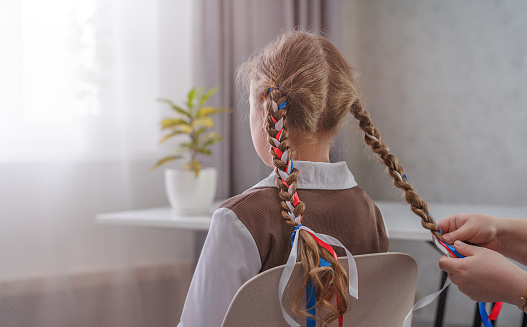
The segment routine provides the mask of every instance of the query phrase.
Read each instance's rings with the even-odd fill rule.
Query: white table
[[[206,231],[210,228],[211,215],[176,215],[169,206],[156,208],[120,212],[97,214],[96,219],[97,223],[166,228],[171,228],[200,231]],[[431,234],[421,226],[419,217],[412,212],[408,204],[404,202],[398,202],[376,201],[376,203],[381,210],[385,219],[390,239],[395,240],[404,240],[427,241],[431,239]],[[449,204],[429,204],[429,208],[435,219],[439,219],[455,213],[480,213],[505,217],[527,218],[527,207],[501,206],[473,205]],[[216,202],[212,208],[217,208],[222,202]]]

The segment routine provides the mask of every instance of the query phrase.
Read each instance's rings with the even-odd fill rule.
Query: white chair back
[[[351,310],[344,315],[344,326],[364,327],[391,326],[401,326],[406,315],[410,310],[414,303],[417,275],[417,265],[414,259],[406,254],[393,252],[361,255],[354,256],[357,264],[359,279],[359,300],[352,299]],[[284,266],[278,266],[268,270],[254,277],[245,283],[237,292],[231,303],[223,322],[222,327],[269,326],[288,326],[283,317],[278,299],[278,284]],[[291,311],[291,302],[292,296],[301,282],[303,273],[300,263],[297,263],[290,282],[284,294],[284,306],[291,316],[302,326],[306,326],[306,319],[294,315]],[[338,259],[347,269],[347,258],[343,257]],[[333,325],[338,327],[338,322],[334,321]]]

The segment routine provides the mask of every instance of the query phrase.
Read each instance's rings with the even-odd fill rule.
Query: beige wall
[[[527,130],[527,18],[527,3],[520,1],[495,2],[491,1],[467,1],[459,2],[398,0],[394,1],[345,1],[345,49],[360,75],[359,81],[368,109],[381,133],[407,171],[410,181],[424,198],[430,201],[522,205],[527,204],[526,172],[527,146],[524,141]],[[363,155],[363,147],[353,143],[349,152],[349,162],[360,183],[377,199],[397,199],[400,193],[391,191],[389,182],[381,172],[382,166],[371,167],[371,161]]]
[[[359,81],[367,107],[383,137],[405,168],[410,181],[424,199],[430,202],[472,203],[527,206],[527,174],[525,170],[527,159],[527,147],[525,140],[527,127],[527,1],[465,1],[355,0],[344,2],[344,50],[359,74]],[[348,129],[347,161],[359,184],[376,200],[401,200],[401,193],[393,187],[381,164],[363,144],[362,137],[354,123]],[[391,250],[408,252],[417,259],[419,265],[418,298],[430,293],[438,287],[440,271],[436,263],[440,256],[429,246],[419,242],[392,242]],[[453,286],[447,310],[447,323],[470,325],[474,304]],[[506,306],[499,324],[505,326],[519,325],[520,316],[515,308]],[[435,304],[415,314],[415,320],[433,320]]]

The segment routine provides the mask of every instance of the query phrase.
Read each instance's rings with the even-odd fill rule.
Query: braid
[[[267,101],[267,121],[266,130],[268,134],[268,140],[271,145],[270,151],[277,176],[276,183],[279,189],[282,209],[282,216],[285,220],[287,224],[293,227],[299,224],[305,207],[303,202],[299,200],[296,192],[297,184],[298,169],[293,167],[292,160],[292,151],[289,145],[288,134],[285,124],[287,110],[285,98],[278,89],[272,88],[270,91],[270,101]],[[281,109],[278,109],[278,102]],[[290,213],[294,214],[293,218]]]
[[[393,178],[395,186],[403,190],[405,194],[405,199],[410,205],[412,211],[421,218],[421,223],[423,227],[431,231],[433,235],[442,240],[441,234],[437,225],[429,213],[427,204],[415,192],[412,187],[407,181],[403,167],[399,164],[397,159],[394,155],[390,153],[389,149],[386,143],[381,140],[379,131],[373,125],[370,119],[370,115],[367,111],[363,109],[361,104],[358,100],[353,103],[351,110],[352,115],[358,120],[361,130],[365,133],[364,140],[367,145],[369,145],[373,152],[376,153],[387,168],[388,174]]]
[[[321,322],[324,327],[332,321],[338,318],[349,310],[350,304],[346,291],[349,282],[347,274],[342,266],[327,250],[322,248],[306,231],[299,230],[299,245],[300,261],[305,272],[304,279],[293,298],[293,312],[298,315],[311,317]],[[297,179],[299,172],[297,168],[293,167],[292,157],[293,153],[289,143],[286,125],[287,105],[287,100],[280,88],[269,88],[264,105],[267,111],[267,120],[266,129],[270,146],[270,151],[277,176],[276,181],[279,191],[279,196],[281,200],[281,215],[287,225],[293,228],[300,224],[306,206],[299,198],[297,194]],[[319,308],[328,313],[323,319],[308,314],[302,301],[302,295],[310,278],[317,290],[315,307]],[[332,264],[327,267],[320,267],[320,257]],[[339,299],[337,307],[331,303],[333,297]]]

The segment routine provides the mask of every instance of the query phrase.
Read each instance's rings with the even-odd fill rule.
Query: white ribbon
[[[431,303],[450,285],[451,281],[449,277],[447,277],[447,278],[444,285],[440,290],[433,293],[423,298],[416,303],[407,315],[403,323],[402,327],[411,327],[411,320],[412,314],[413,312],[426,306]]]
[[[453,257],[441,243],[440,243],[438,238],[434,235],[432,239],[436,247],[440,252],[449,257]]]
[[[290,212],[293,213],[294,209],[294,208],[290,201],[286,201],[286,205],[288,206]]]
[[[282,171],[278,169],[278,172],[281,178],[285,181],[286,181],[289,176],[287,173]]]
[[[344,248],[348,259],[349,291],[350,295],[357,299],[358,299],[358,273],[355,261],[351,253],[343,245],[340,241],[333,237],[323,234],[316,233],[307,227],[299,225],[294,237],[294,239],[291,251],[283,271],[279,282],[278,291],[279,302],[280,302],[282,313],[284,318],[290,326],[295,327],[301,326],[287,313],[284,307],[282,301],[283,294],[294,269],[298,253],[298,239],[300,230],[304,230],[311,233],[327,244]]]
[[[288,193],[292,195],[293,195],[293,184],[291,184],[288,189]]]
[[[278,109],[277,103],[274,101],[272,101],[272,108],[275,113]]]
[[[282,155],[281,160],[282,162],[287,163],[288,157],[288,150],[285,150]]]
[[[369,137],[371,139],[376,140],[374,141],[379,141],[376,137],[366,132],[365,131],[365,135]]]
[[[275,129],[278,131],[280,131],[282,129],[283,125],[283,118],[281,118],[275,125]]]

